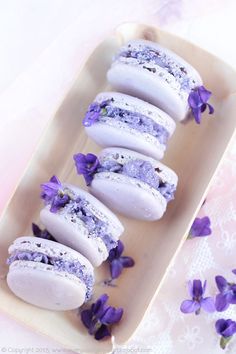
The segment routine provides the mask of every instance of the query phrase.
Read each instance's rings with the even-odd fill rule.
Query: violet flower
[[[76,168],[79,175],[83,175],[87,185],[90,185],[93,179],[93,175],[95,174],[97,170],[100,166],[100,163],[96,155],[89,153],[87,155],[81,154],[83,153],[78,153],[73,156],[75,163]]]
[[[206,90],[204,86],[199,86],[191,91],[188,98],[188,102],[191,109],[193,115],[197,124],[200,124],[201,120],[201,113],[203,113],[207,108],[207,106],[209,110],[209,114],[214,114],[214,108],[208,103],[207,102],[209,99],[212,93],[210,91]]]
[[[185,300],[181,303],[180,310],[184,313],[190,313],[195,312],[196,316],[197,315],[201,312],[200,311],[202,307],[206,312],[214,312],[215,308],[213,298],[209,297],[203,297],[204,294],[206,289],[206,283],[208,282],[204,281],[203,287],[201,281],[197,279],[196,279],[192,281],[194,282],[189,281],[188,283],[188,287],[189,293],[192,298],[192,300]]]
[[[34,235],[34,236],[45,239],[53,241],[57,242],[56,241],[56,239],[45,229],[40,229],[38,225],[34,223],[32,223],[32,231]]]
[[[206,216],[202,218],[196,218],[193,223],[190,230],[188,238],[201,237],[207,236],[211,234],[212,233],[211,226],[211,222],[208,216]]]
[[[216,295],[215,304],[216,310],[219,312],[225,311],[229,306],[231,304],[236,304],[236,284],[227,282],[227,280],[222,276],[219,275],[215,277],[216,284],[220,293]]]
[[[115,279],[119,277],[124,267],[125,268],[133,267],[135,263],[133,259],[131,257],[125,256],[121,256],[124,250],[124,246],[122,242],[119,240],[116,248],[111,249],[109,253],[108,260],[110,264],[110,271],[112,279]]]
[[[230,319],[224,320],[226,319],[218,319],[215,324],[216,331],[220,336],[221,334],[220,347],[225,350],[226,346],[232,337],[236,332],[236,322]]]
[[[113,324],[117,323],[121,320],[123,313],[123,308],[118,308],[112,307],[106,304],[108,299],[108,295],[103,293],[96,302],[92,304],[90,308],[82,311],[81,314],[81,319],[85,327],[87,328],[90,335],[94,335],[95,339],[98,340],[102,339],[107,336],[111,336],[111,328]]]
[[[57,212],[57,210],[64,206],[68,203],[70,199],[68,195],[64,193],[62,184],[56,176],[52,176],[50,180],[51,181],[41,184],[42,193],[41,191],[41,197],[45,202],[47,204],[51,204],[50,211],[53,212]]]
[[[99,119],[99,114],[100,116],[101,109],[100,105],[96,102],[93,102],[89,107],[87,112],[86,113],[85,118],[83,120],[83,125],[86,127],[88,127],[92,125]]]

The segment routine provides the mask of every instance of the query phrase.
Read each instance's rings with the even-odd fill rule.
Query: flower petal
[[[201,302],[201,306],[206,312],[210,312],[210,313],[215,311],[215,306],[213,298],[209,297],[201,299],[200,304]]]
[[[194,294],[193,296],[193,285],[192,281],[189,280],[187,284],[189,293],[191,298],[193,298]]]
[[[116,253],[116,257],[119,258],[122,254],[124,250],[124,245],[121,240],[118,240],[118,243],[116,249],[115,248]]]
[[[122,317],[123,313],[123,309],[121,308],[117,308],[117,309],[113,307],[109,306],[104,314],[100,319],[101,323],[109,325],[109,324],[113,324],[119,322]]]
[[[200,97],[202,102],[204,103],[208,103],[207,102],[212,94],[211,91],[207,90],[203,85],[199,87],[198,88],[198,93]]]
[[[194,91],[191,91],[188,98],[188,102],[189,106],[193,109],[199,108],[201,105],[201,100],[199,95],[197,91],[193,90]]]
[[[209,114],[213,114],[214,112],[214,107],[212,105],[208,104],[207,105],[209,109]]]
[[[211,96],[212,95],[211,91],[209,91],[203,86],[199,86],[198,89],[198,93],[203,103],[207,103],[207,102]]]
[[[196,218],[193,223],[191,228],[190,231],[191,236],[207,236],[211,234],[211,230],[210,225],[211,224],[210,220],[208,216],[206,216],[202,218]]]
[[[218,312],[222,312],[226,310],[229,306],[228,298],[227,294],[219,294],[216,296],[215,303],[215,307]]]
[[[200,309],[200,304],[198,302],[191,300],[184,300],[181,304],[180,308],[181,312],[186,313],[190,313],[195,312]]]
[[[95,339],[98,340],[100,340],[107,336],[110,336],[111,334],[110,330],[109,329],[106,325],[102,324],[100,328],[96,331],[95,335]]]
[[[226,328],[222,331],[222,335],[225,337],[229,337],[236,333],[236,322],[235,322],[231,320],[227,320],[227,322],[226,320],[227,324]]]
[[[234,292],[235,293],[230,293],[228,296],[228,302],[231,304],[236,304],[236,293]]]
[[[215,324],[216,332],[221,335],[222,335],[222,331],[224,331],[226,327],[226,320],[224,319],[220,319],[218,320],[217,320]]]
[[[42,232],[42,231],[37,224],[33,223],[32,224],[32,230],[33,234],[37,237],[40,237]]]
[[[90,327],[93,315],[91,310],[89,309],[85,310],[84,309],[81,313],[81,317],[82,323],[83,323],[85,327],[89,329]]]
[[[217,287],[220,292],[223,292],[227,287],[227,283],[226,279],[222,276],[219,275],[215,277],[215,280]]]
[[[120,261],[121,263],[124,268],[133,267],[135,263],[133,259],[132,258],[127,256],[124,256],[120,258]]]
[[[203,295],[203,291],[202,284],[201,280],[197,279],[194,279],[193,282],[193,293],[194,297],[197,297],[198,298],[202,296]]]
[[[123,266],[119,259],[115,259],[111,262],[110,266],[110,270],[112,279],[115,279],[119,277],[123,269]]]
[[[92,311],[94,315],[98,318],[103,315],[103,314],[106,309],[105,305],[108,299],[109,298],[107,294],[102,294],[96,302],[92,304]]]
[[[207,280],[205,280],[203,284],[203,295],[205,293],[207,284]]]
[[[54,175],[50,178],[50,182],[51,182],[58,185],[59,186],[61,186],[61,182],[60,181],[56,175]]]

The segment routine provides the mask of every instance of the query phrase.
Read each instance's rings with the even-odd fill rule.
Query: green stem
[[[225,349],[228,343],[232,337],[233,336],[225,337],[222,336],[220,340],[220,347],[223,349]]]

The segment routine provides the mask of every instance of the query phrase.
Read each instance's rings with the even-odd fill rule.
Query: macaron
[[[157,43],[146,40],[133,40],[126,43],[119,51],[115,57],[111,67],[107,74],[108,82],[117,90],[132,95],[152,103],[166,112],[173,118],[178,121],[184,120],[189,109],[188,98],[191,92],[202,86],[202,80],[199,73],[188,63],[182,58],[170,50],[161,46]]]
[[[124,229],[117,217],[104,205],[92,195],[80,188],[69,184],[62,184],[55,175],[50,181],[41,185],[42,191],[41,196],[45,203],[45,207],[40,211],[40,219],[50,234],[58,241],[63,244],[68,246],[84,255],[95,267],[98,266],[107,259],[110,250],[116,247],[118,240]]]
[[[172,135],[175,129],[176,124],[172,118],[164,112],[151,104],[137,98],[117,92],[104,92],[97,95],[94,100],[89,106],[84,119],[83,124],[88,135],[98,144],[104,147],[111,147],[111,146],[128,148],[147,155],[157,159],[162,159],[169,139]]]
[[[85,155],[81,154],[74,155],[74,159],[78,174],[83,174],[92,194],[98,198],[109,207],[128,217],[151,221],[160,219],[166,210],[168,202],[174,199],[174,194],[177,186],[178,178],[175,172],[160,162],[137,152],[122,148],[107,148],[102,150],[98,157],[92,154]],[[94,160],[92,163],[92,155]]]
[[[9,271],[7,275],[7,284],[14,294],[23,300],[29,303],[45,309],[63,311],[77,308],[91,298],[94,281],[93,267],[89,261],[79,253],[67,247],[56,242],[31,236],[18,237],[9,248],[9,257],[7,262],[9,265]]]

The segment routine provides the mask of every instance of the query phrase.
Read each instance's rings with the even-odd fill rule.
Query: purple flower
[[[213,298],[209,297],[203,297],[204,294],[206,289],[206,283],[208,282],[204,281],[203,287],[201,281],[197,279],[196,279],[192,281],[194,282],[189,281],[188,283],[188,287],[189,293],[192,298],[192,300],[185,300],[181,303],[180,310],[184,313],[190,313],[195,312],[196,315],[200,313],[200,309],[203,308],[205,311],[210,312],[214,312],[215,308]]]
[[[193,223],[190,230],[189,234],[189,238],[200,237],[207,236],[211,234],[212,233],[211,226],[211,222],[208,216],[206,216],[202,218],[196,218]]]
[[[41,197],[45,202],[47,204],[51,204],[50,211],[53,212],[57,212],[57,210],[64,206],[68,203],[70,199],[68,195],[64,193],[62,184],[56,176],[52,176],[50,180],[51,181],[41,184],[42,193],[41,191]]]
[[[216,295],[215,306],[217,311],[220,312],[224,311],[228,308],[230,304],[236,304],[236,284],[227,282],[227,280],[222,276],[219,275],[215,277],[216,284],[220,293]]]
[[[216,332],[220,335],[222,336],[220,341],[220,345],[222,349],[226,349],[225,348],[229,341],[236,332],[236,322],[230,319],[224,320],[226,319],[218,319],[215,324]]]
[[[119,277],[123,269],[124,268],[133,267],[135,263],[134,264],[134,260],[130,257],[126,256],[121,256],[124,250],[124,246],[122,242],[119,240],[116,248],[110,250],[108,258],[108,262],[110,263],[110,271],[112,279],[115,279]]]
[[[207,102],[209,99],[212,93],[204,88],[204,86],[199,86],[191,91],[188,98],[188,102],[195,120],[199,125],[201,121],[201,114],[205,111],[208,106],[209,109],[209,114],[213,114],[214,112],[214,108],[208,103]]]
[[[87,328],[90,335],[94,335],[95,339],[98,340],[111,335],[111,326],[116,323],[117,323],[121,320],[123,313],[123,308],[118,308],[112,307],[106,304],[108,299],[108,295],[103,293],[96,302],[92,304],[90,308],[82,311],[81,314],[81,319],[85,327]]]
[[[37,237],[50,240],[52,241],[56,241],[55,239],[46,229],[42,230],[41,230],[37,224],[33,223],[32,224],[32,228],[33,234]]]
[[[87,155],[81,154],[83,153],[78,153],[73,156],[78,174],[82,174],[83,175],[87,185],[90,185],[93,179],[93,176],[96,172],[99,167],[100,167],[100,163],[96,155],[89,153]]]
[[[86,127],[88,127],[92,125],[98,120],[100,115],[101,109],[100,105],[96,102],[93,102],[89,107],[87,112],[86,113],[85,118],[83,120],[83,125]]]

